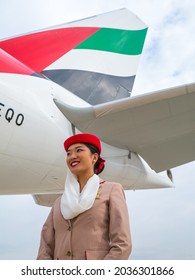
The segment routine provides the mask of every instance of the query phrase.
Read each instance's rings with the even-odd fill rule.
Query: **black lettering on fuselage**
[[[0,103],[0,106],[1,106],[3,107],[6,106],[2,103]],[[1,111],[1,109],[3,108],[0,107],[0,113]],[[0,115],[1,118],[1,113]]]
[[[4,118],[8,123],[16,122],[14,123],[18,126],[21,126],[23,124],[24,120],[24,115],[21,113],[16,113],[13,108],[9,107],[8,107],[3,103],[0,102],[0,118]]]

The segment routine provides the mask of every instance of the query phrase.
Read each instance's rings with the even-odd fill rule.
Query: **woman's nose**
[[[71,160],[74,159],[78,158],[77,157],[76,153],[74,152],[73,151],[69,157]]]

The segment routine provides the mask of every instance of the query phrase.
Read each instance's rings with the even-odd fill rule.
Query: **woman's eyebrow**
[[[80,145],[77,146],[72,149],[68,149],[67,152],[71,152],[73,150],[80,148],[84,148],[84,146]]]

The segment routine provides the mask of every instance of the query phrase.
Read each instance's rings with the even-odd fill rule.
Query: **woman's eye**
[[[78,148],[77,151],[78,152],[80,152],[84,150],[82,148]]]

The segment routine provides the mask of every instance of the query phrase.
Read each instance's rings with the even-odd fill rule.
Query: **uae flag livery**
[[[1,41],[0,46],[3,51],[12,56],[29,69],[25,74],[30,74],[35,73],[42,74],[80,97],[91,104],[94,105],[130,96],[135,78],[140,56],[142,51],[147,31],[147,28],[142,21],[129,11],[125,9],[121,9],[108,13],[77,21],[56,27],[28,34],[7,40]]]

